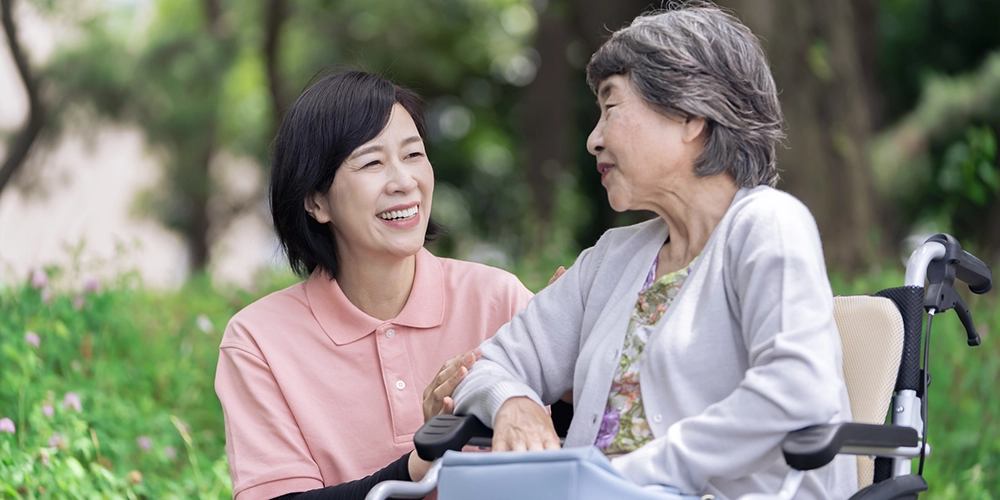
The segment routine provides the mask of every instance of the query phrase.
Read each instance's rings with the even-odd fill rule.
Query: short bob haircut
[[[737,19],[708,1],[674,3],[670,10],[654,12],[637,17],[630,25],[615,32],[592,57],[587,67],[587,81],[596,95],[601,82],[613,75],[625,75],[639,95],[655,109],[671,115],[705,117],[707,124],[705,148],[695,163],[695,175],[707,176],[728,172],[740,187],[774,186],[779,178],[775,160],[776,145],[784,138],[782,112],[768,61],[756,36]]]
[[[272,165],[270,183],[270,206],[275,230],[293,271],[306,278],[318,267],[331,279],[338,277],[339,265],[336,244],[330,227],[317,222],[305,211],[305,199],[313,192],[327,193],[340,166],[354,150],[376,137],[387,125],[394,105],[398,103],[411,115],[422,138],[426,137],[421,108],[422,100],[415,92],[395,84],[378,75],[359,71],[345,71],[324,76],[306,89],[289,109],[272,144]],[[425,241],[431,241],[444,229],[431,219],[428,223]]]

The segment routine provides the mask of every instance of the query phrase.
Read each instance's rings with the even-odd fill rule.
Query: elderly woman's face
[[[663,195],[683,187],[694,178],[694,162],[703,147],[699,137],[704,126],[704,120],[699,118],[686,119],[658,112],[639,95],[625,76],[614,75],[602,81],[598,89],[598,103],[601,109],[600,119],[587,140],[588,150],[597,158],[597,170],[601,176],[601,182],[607,190],[611,207],[617,211],[646,209],[655,210],[660,207]]]
[[[423,141],[411,116],[400,104],[393,106],[388,125],[378,136],[355,150],[339,168],[327,193],[315,193],[306,203],[307,210],[321,223],[331,223],[339,254],[344,258],[376,258],[380,256],[405,257],[413,255],[422,248],[430,214],[434,182],[433,169],[426,155]]]

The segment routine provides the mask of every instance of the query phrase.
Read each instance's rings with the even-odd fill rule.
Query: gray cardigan
[[[642,399],[654,440],[631,453],[613,459],[614,466],[639,484],[672,484],[686,493],[711,493],[721,500],[753,492],[776,493],[787,470],[778,445],[787,432],[811,425],[852,419],[842,372],[840,340],[832,314],[832,297],[817,228],[807,208],[792,196],[768,187],[740,190],[706,244],[689,277],[646,345],[640,374]],[[573,388],[575,412],[565,446],[589,446],[595,442],[636,295],[669,229],[660,218],[635,225],[610,230],[592,247],[584,251],[564,276],[534,297],[526,308],[482,345],[483,357],[455,391],[456,412],[475,414],[490,426],[501,404],[513,396],[527,396],[541,403],[553,403],[566,391]],[[857,472],[854,457],[839,457],[829,466],[807,474],[797,499],[844,499],[856,492]]]

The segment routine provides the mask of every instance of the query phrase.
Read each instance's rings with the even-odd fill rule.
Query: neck
[[[697,178],[679,190],[672,190],[663,196],[660,204],[652,209],[666,222],[669,229],[669,244],[665,244],[660,253],[660,263],[656,274],[664,274],[681,268],[700,254],[715,228],[725,214],[739,188],[728,174],[720,174],[715,176]]]
[[[346,298],[359,309],[371,317],[384,321],[396,318],[405,306],[414,282],[416,257],[412,255],[403,259],[380,260],[373,258],[353,258],[347,255],[342,255],[337,281]]]

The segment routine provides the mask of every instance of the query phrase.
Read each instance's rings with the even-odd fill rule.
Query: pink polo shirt
[[[337,283],[316,272],[306,281],[269,295],[246,307],[231,319],[222,340],[215,387],[224,411],[227,452],[235,497],[241,500],[265,499],[359,479],[381,469],[412,449],[412,436],[423,423],[422,393],[445,361],[480,344],[529,302],[531,294],[513,274],[485,265],[436,257],[422,249],[416,256],[415,279],[408,301],[397,318],[385,322],[368,316],[347,300]]]

